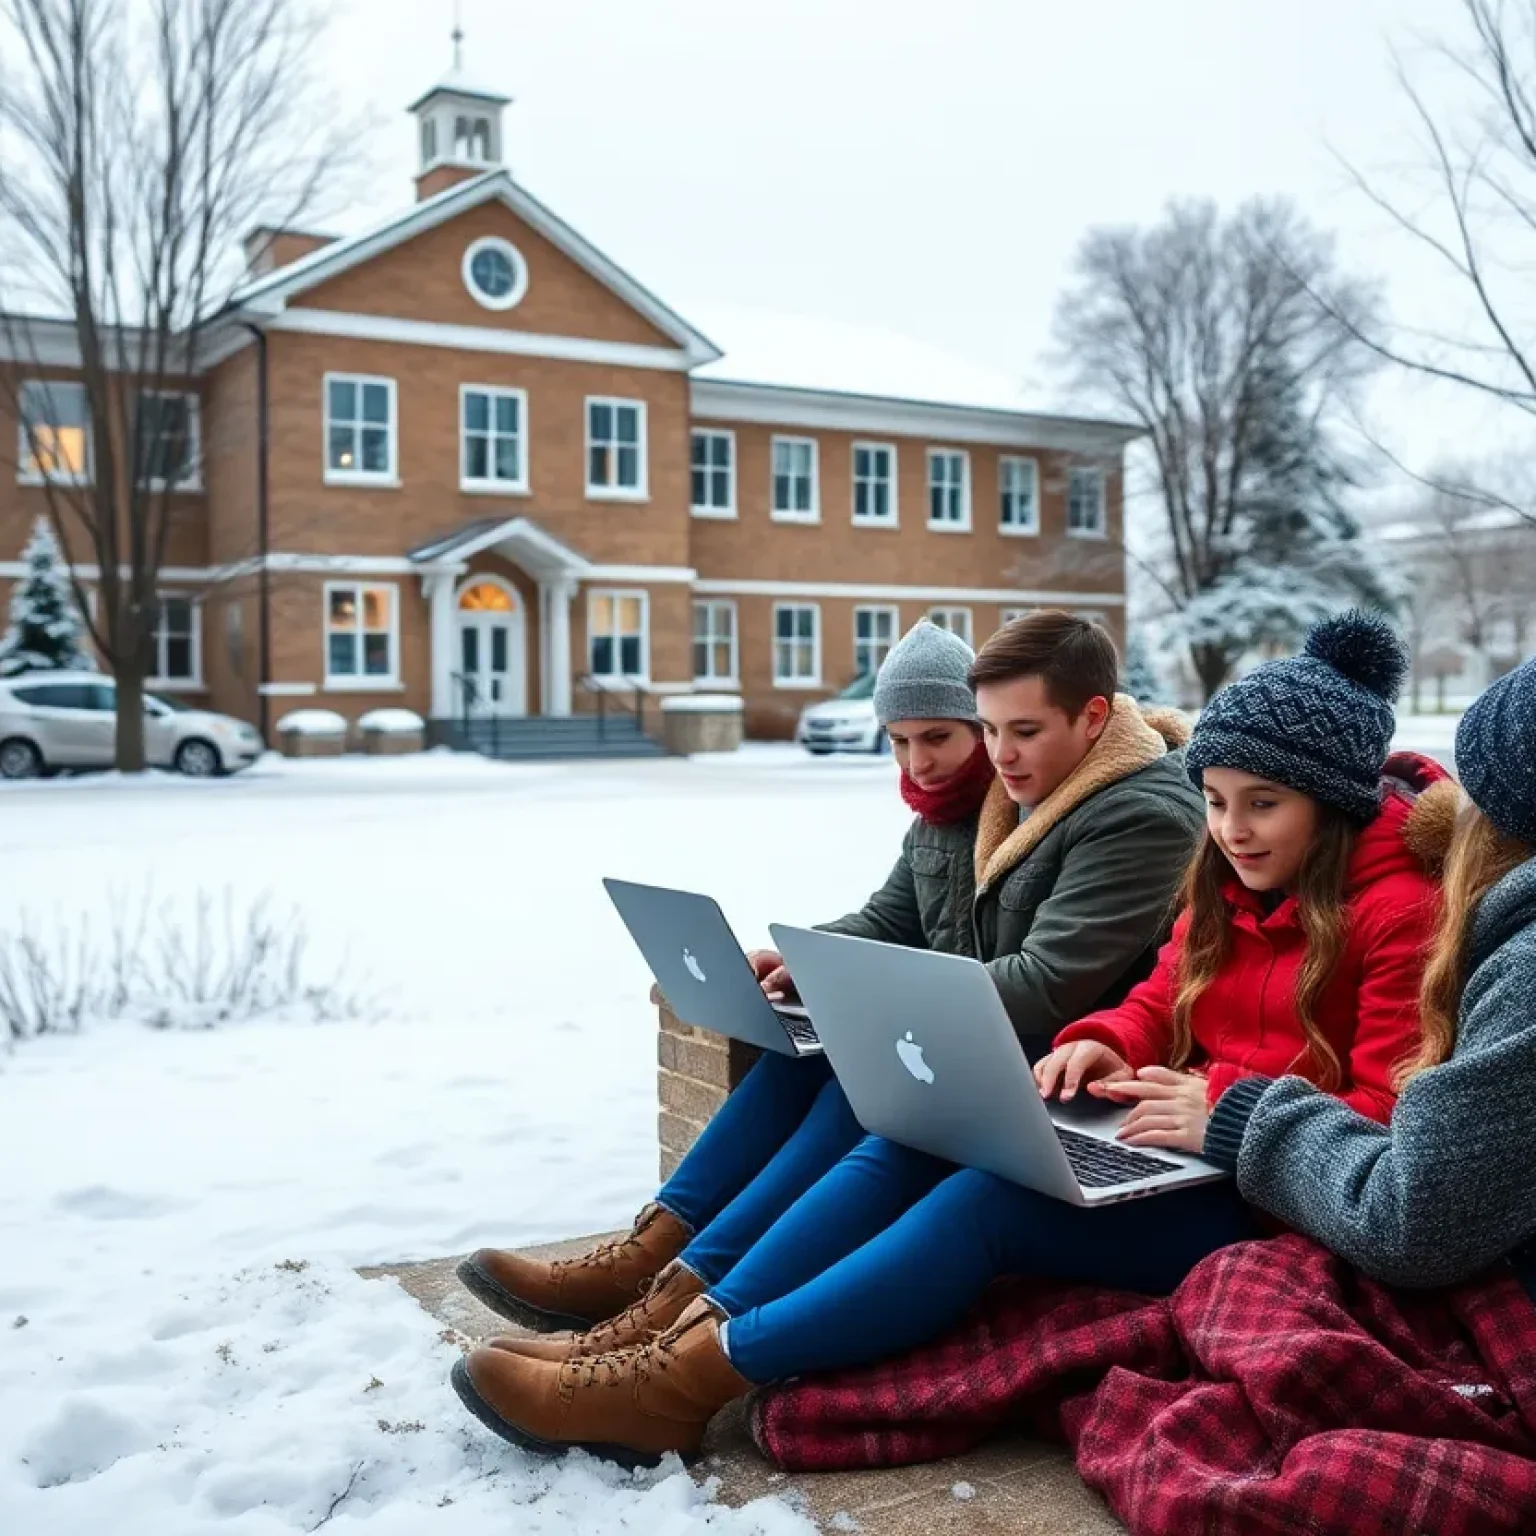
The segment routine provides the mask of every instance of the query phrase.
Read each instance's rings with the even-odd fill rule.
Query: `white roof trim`
[[[742,382],[693,379],[690,386],[692,419],[700,424],[716,421],[843,430],[1028,448],[1045,448],[1118,457],[1125,444],[1145,434],[1140,427],[1124,423],[922,401]]]
[[[476,207],[495,200],[503,204],[686,351],[695,367],[723,356],[709,340],[514,181],[507,170],[498,168],[449,188],[374,229],[328,245],[236,291],[231,305],[269,315],[280,313],[290,299]]]
[[[464,562],[489,549],[510,546],[509,555],[533,575],[566,575],[580,577],[592,570],[592,563],[525,517],[517,516],[490,525],[462,542],[452,535],[420,546],[421,556],[412,558],[413,567],[419,569],[431,567],[445,561]]]
[[[1063,608],[1096,608],[1124,606],[1126,598],[1124,593],[861,584],[787,581],[716,579],[701,577],[694,584],[695,593],[702,596],[762,596],[787,599],[849,599],[867,601],[941,603],[995,603],[1000,605]]]

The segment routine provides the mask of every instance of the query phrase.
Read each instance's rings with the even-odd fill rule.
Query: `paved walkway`
[[[1002,1437],[972,1454],[936,1464],[876,1472],[791,1476],[773,1470],[750,1440],[740,1407],[718,1416],[695,1473],[718,1479],[720,1500],[735,1507],[764,1496],[778,1496],[805,1510],[824,1530],[862,1532],[872,1536],[1122,1536],[1123,1529],[1098,1498],[1081,1483],[1063,1449],[1015,1437]],[[361,1271],[368,1278],[393,1278],[433,1316],[471,1341],[516,1329],[481,1306],[455,1279],[456,1258],[422,1263],[380,1266]],[[528,1250],[541,1256],[556,1257],[584,1250],[593,1238]]]

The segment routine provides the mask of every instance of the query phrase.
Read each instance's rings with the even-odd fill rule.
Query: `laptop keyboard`
[[[790,1015],[776,1010],[776,1016],[791,1038],[796,1044],[805,1047],[820,1047],[820,1040],[808,1018],[797,1015]]]
[[[1181,1170],[1182,1165],[1145,1153],[1056,1126],[1056,1132],[1079,1183],[1086,1188],[1103,1188],[1138,1181]]]

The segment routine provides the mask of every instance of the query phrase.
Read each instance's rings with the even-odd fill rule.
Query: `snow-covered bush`
[[[1160,704],[1165,702],[1165,689],[1150,654],[1145,638],[1139,629],[1130,633],[1127,645],[1122,680],[1122,690],[1141,704]]]
[[[365,713],[358,722],[360,729],[365,733],[374,733],[388,735],[406,735],[424,732],[426,728],[424,720],[412,711],[402,708],[378,708]]]
[[[0,642],[0,676],[13,676],[28,672],[52,670],[94,670],[94,664],[84,644],[85,633],[70,580],[64,567],[55,534],[46,517],[38,517],[22,557],[28,571],[12,589],[9,626]]]
[[[191,905],[156,900],[148,888],[137,896],[113,891],[105,924],[57,913],[47,924],[24,912],[18,927],[0,930],[0,1029],[14,1039],[74,1031],[91,1022],[126,1019],[159,1028],[204,1029],[223,1023],[277,1016],[312,1022],[358,1015],[365,1001],[348,991],[340,974],[319,978],[309,971],[305,930],[298,911],[276,912],[267,896],[243,902],[226,889],[220,897],[201,890]]]
[[[335,712],[317,708],[308,708],[288,712],[277,721],[276,729],[279,734],[293,734],[307,736],[345,736],[348,729],[346,718]]]

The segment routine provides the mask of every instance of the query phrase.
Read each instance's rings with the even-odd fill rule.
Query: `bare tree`
[[[1353,600],[1392,605],[1391,583],[1370,555],[1343,503],[1354,473],[1332,441],[1332,429],[1374,359],[1351,331],[1369,324],[1376,308],[1373,289],[1340,275],[1329,244],[1284,204],[1257,202],[1224,221],[1211,204],[1175,205],[1154,228],[1092,231],[1078,253],[1075,281],[1059,304],[1056,329],[1061,361],[1077,390],[1145,428],[1153,464],[1147,499],[1159,509],[1156,547],[1140,563],[1155,581],[1206,696],[1222,685],[1241,656],[1255,645],[1289,642],[1308,621]],[[1312,288],[1327,289],[1347,312],[1341,321],[1314,299]]]
[[[258,226],[281,227],[298,219],[352,161],[351,142],[321,97],[309,66],[319,21],[296,0],[0,0],[0,48],[8,60],[0,84],[0,333],[13,364],[0,368],[0,397],[19,421],[17,456],[22,477],[40,483],[96,647],[117,681],[117,763],[126,772],[144,768],[142,686],[151,673],[159,590],[179,495],[199,472],[192,412],[184,402],[229,324],[222,314],[244,271],[240,240]],[[97,604],[87,604],[78,571],[86,557],[96,566]],[[83,386],[84,410],[69,409],[66,382]]]
[[[1393,196],[1355,166],[1344,167],[1360,192],[1453,279],[1469,301],[1470,329],[1465,332],[1430,326],[1368,324],[1325,288],[1317,290],[1334,316],[1379,358],[1469,391],[1536,419],[1536,309],[1531,305],[1529,275],[1536,256],[1536,0],[1458,0],[1463,24],[1459,37],[1434,42],[1411,64],[1399,53],[1396,70],[1418,131],[1420,162],[1408,185]],[[1516,487],[1414,476],[1469,508],[1502,508],[1536,523],[1536,504]]]

